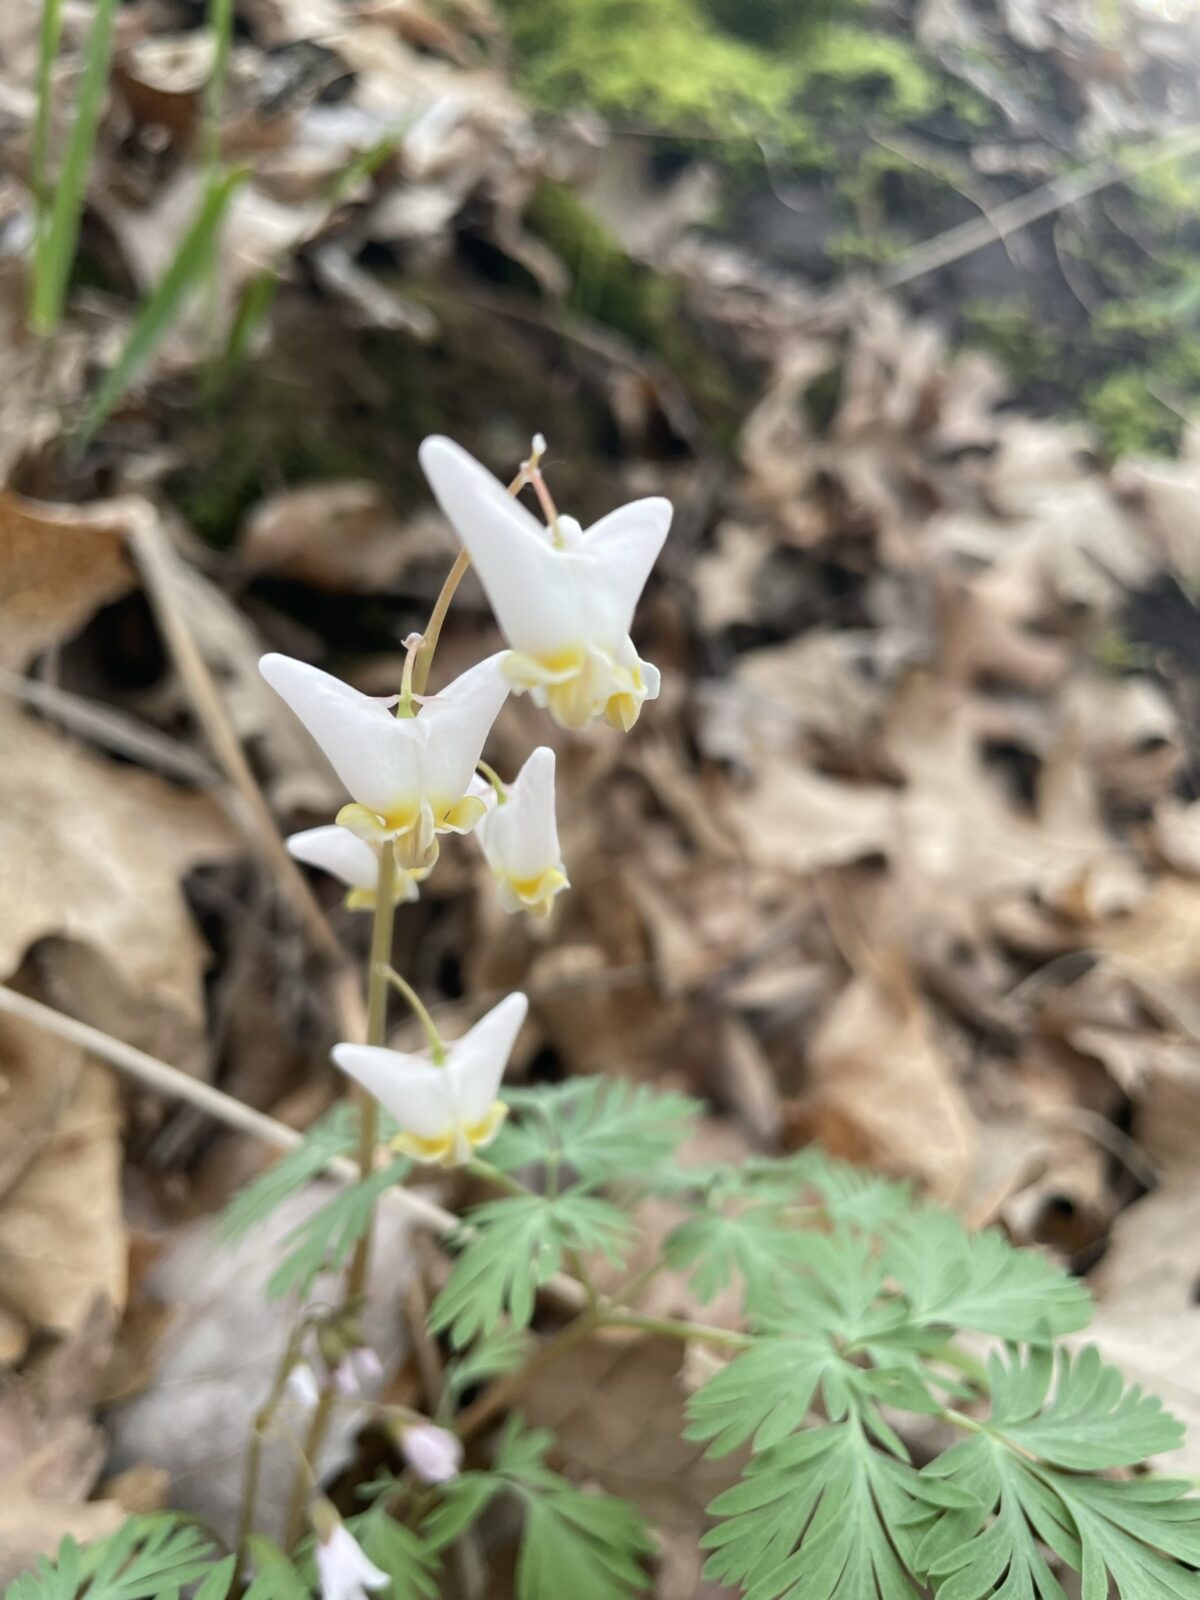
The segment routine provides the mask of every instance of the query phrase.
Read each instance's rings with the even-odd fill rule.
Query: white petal
[[[405,1132],[413,1133],[424,1139],[435,1139],[447,1133],[457,1121],[455,1088],[447,1067],[436,1066],[426,1059],[379,1047],[343,1043],[335,1046],[332,1053],[335,1063],[379,1101]]]
[[[494,808],[485,820],[485,849],[493,869],[519,880],[531,879],[559,865],[561,856],[555,815],[555,756],[552,748],[541,746],[532,752],[509,789],[505,804]]]
[[[467,791],[468,796],[481,800],[489,812],[494,808],[497,802],[497,795],[494,785],[477,772],[473,776]],[[484,826],[485,822],[481,820],[480,829]]]
[[[582,637],[583,611],[567,563],[567,553],[554,548],[548,533],[476,460],[450,440],[437,436],[425,440],[419,450],[420,461],[440,506],[467,549],[505,637],[514,649],[537,656],[552,656],[576,646]]]
[[[390,1583],[389,1577],[370,1561],[344,1524],[338,1522],[327,1541],[316,1541],[315,1556],[324,1600],[352,1600],[366,1589],[376,1590]]]
[[[511,688],[502,670],[503,651],[485,659],[461,675],[423,706],[415,719],[423,736],[422,766],[424,791],[438,813],[441,806],[454,804],[467,794],[487,736]]]
[[[306,830],[290,836],[286,842],[289,853],[298,860],[326,871],[350,887],[374,891],[378,880],[379,858],[369,844],[341,826],[327,825]]]
[[[316,741],[355,800],[384,815],[409,802],[418,791],[420,769],[414,719],[397,719],[381,702],[363,694],[324,671],[284,655],[268,654],[258,663],[263,677],[282,697]]]
[[[594,629],[592,637],[608,645],[629,632],[638,600],[669,531],[673,513],[672,502],[661,497],[650,497],[622,506],[593,525],[585,535],[578,559],[592,568],[591,580],[585,584],[584,591]]]
[[[445,1071],[452,1078],[460,1122],[469,1128],[482,1121],[495,1100],[513,1046],[528,1009],[527,996],[518,992],[508,996],[476,1023],[473,1028],[450,1048],[450,1059]]]

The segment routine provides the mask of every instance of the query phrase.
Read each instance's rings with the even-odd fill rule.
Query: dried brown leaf
[[[70,521],[57,519],[36,503],[7,491],[0,492],[0,666],[19,671],[49,647],[70,638],[99,608],[136,587],[136,577],[126,554],[122,530],[103,514],[92,521],[83,516]]]
[[[12,754],[0,764],[0,976],[11,975],[37,941],[57,940],[58,952],[46,952],[45,976],[60,1001],[100,1026],[193,1070],[201,1064],[204,1013],[201,978],[209,955],[187,912],[180,881],[194,866],[238,854],[240,843],[222,814],[209,798],[185,793],[155,775],[101,759],[5,702],[0,703],[0,747]]]

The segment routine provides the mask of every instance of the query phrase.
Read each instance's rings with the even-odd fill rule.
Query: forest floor
[[[215,46],[196,5],[144,0],[120,8],[64,316],[51,338],[28,331],[38,42],[32,7],[0,16],[0,1365],[0,1572],[167,1502],[227,1526],[237,1499],[241,1419],[252,1416],[285,1324],[261,1296],[280,1238],[314,1203],[308,1190],[236,1249],[219,1242],[219,1208],[276,1153],[241,1126],[232,1102],[307,1129],[339,1095],[328,1052],[348,1026],[367,924],[281,853],[280,835],[328,818],[345,798],[322,757],[257,674],[264,648],[316,660],[371,693],[390,693],[456,550],[416,468],[421,436],[446,431],[508,478],[541,430],[556,500],[585,523],[636,494],[669,494],[676,520],[635,629],[665,688],[632,735],[563,738],[525,698],[508,704],[488,756],[505,773],[535,741],[556,744],[569,892],[547,928],[504,917],[473,850],[450,850],[425,895],[399,916],[396,962],[453,1032],[511,987],[531,995],[516,1081],[608,1074],[697,1094],[709,1107],[694,1155],[727,1161],[819,1141],[1085,1273],[1100,1300],[1094,1342],[1192,1425],[1182,1471],[1200,1473],[1200,754],[1199,437],[1188,425],[1194,285],[1184,204],[1157,180],[1197,183],[1182,77],[1191,26],[1147,18],[1120,71],[1103,45],[1023,7],[920,6],[921,81],[886,48],[832,94],[846,117],[880,79],[903,125],[868,191],[818,175],[810,152],[704,123],[714,99],[644,113],[683,120],[670,136],[630,124],[625,79],[584,84],[529,43],[525,8],[510,7],[517,64],[484,0],[435,10],[399,1],[239,0],[220,106],[206,99]],[[647,1504],[664,1535],[662,1596],[703,1594],[695,1546],[713,1471],[697,1450],[661,1455],[668,1355],[651,1343],[637,1355],[589,1351],[536,1391],[529,1420],[555,1422],[570,1471]],[[1018,184],[940,169],[937,203],[911,199],[934,123],[966,155],[964,126]],[[443,637],[441,680],[500,643],[471,577]],[[376,1270],[415,1293],[438,1283],[445,1262],[398,1223],[382,1232]],[[192,294],[154,298],[213,194],[216,171],[233,173]],[[1003,99],[1020,59],[1075,87],[1070,118]],[[220,1091],[215,1115],[130,1075],[126,1046]],[[93,12],[65,4],[54,103],[73,103]],[[374,1333],[402,1398],[421,1380],[394,1316]],[[1132,256],[1157,263],[1137,320],[1116,311]],[[377,1446],[345,1430],[334,1462],[361,1479]],[[846,262],[844,206],[888,259]],[[993,354],[970,341],[971,302],[990,307]],[[724,39],[715,74],[772,48]],[[1028,298],[1016,314],[994,287],[998,260]],[[663,1308],[687,1312],[689,1291],[666,1275]],[[268,1466],[267,1500],[285,1493],[284,1458]],[[1143,115],[1149,80],[1172,115]],[[987,14],[993,55],[970,53]],[[1025,368],[998,363],[1003,334]]]

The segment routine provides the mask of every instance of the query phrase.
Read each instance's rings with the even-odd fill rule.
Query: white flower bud
[[[431,1423],[421,1423],[405,1428],[401,1435],[400,1444],[407,1463],[416,1477],[426,1484],[446,1483],[459,1475],[464,1451],[461,1441],[452,1433]]]

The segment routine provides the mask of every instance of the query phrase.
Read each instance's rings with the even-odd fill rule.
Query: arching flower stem
[[[493,767],[482,759],[476,763],[477,770],[486,781],[490,783],[496,795],[497,804],[502,805],[506,802],[508,796],[506,787]]]
[[[386,983],[390,983],[404,998],[422,1025],[429,1041],[432,1059],[435,1065],[444,1065],[447,1058],[447,1049],[429,1011],[411,985],[385,961],[380,969],[373,969],[373,978],[376,970],[381,970]],[[367,1042],[373,1044],[385,1044],[384,1038],[370,1038]]]

